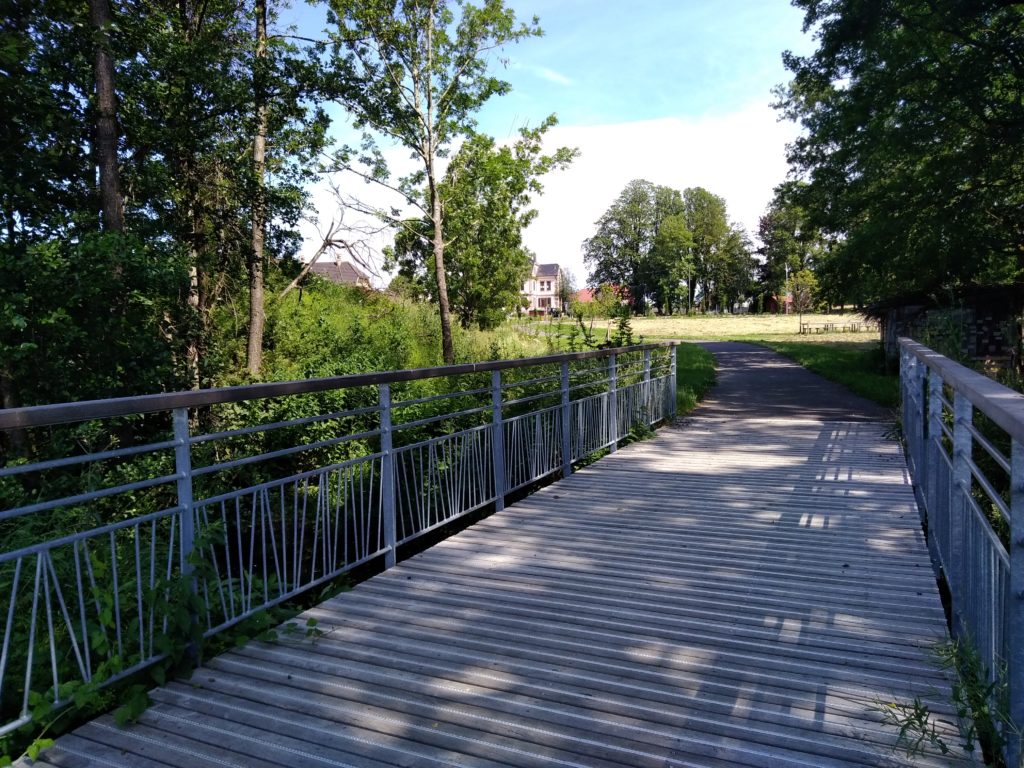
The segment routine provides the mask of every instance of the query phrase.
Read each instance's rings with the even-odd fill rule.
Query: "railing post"
[[[500,370],[493,370],[492,375],[492,461],[494,480],[495,502],[496,511],[504,510],[505,496],[505,481],[504,440],[502,406],[502,379]]]
[[[172,426],[175,443],[175,469],[178,479],[176,483],[178,504],[181,508],[180,517],[180,570],[181,578],[187,581],[189,593],[194,596],[198,591],[192,560],[195,547],[194,499],[189,418],[189,408],[175,408],[172,413]],[[198,631],[199,617],[193,607],[189,605],[188,612],[190,627],[189,638],[196,638]],[[197,662],[199,652],[197,643],[190,641],[185,652],[192,663]]]
[[[670,421],[675,419],[677,415],[677,347],[674,345],[670,347],[670,368],[669,391],[670,395],[669,410]]]
[[[949,540],[947,546],[951,562],[947,580],[952,596],[953,626],[959,631],[957,624],[963,603],[962,587],[967,581],[964,545],[968,507],[966,501],[971,492],[972,477],[970,464],[973,448],[973,439],[970,429],[973,417],[973,406],[969,399],[957,389],[954,393],[954,406],[952,472],[952,483],[949,502]]]
[[[646,426],[650,426],[652,422],[653,409],[651,401],[651,349],[643,349],[643,381],[642,388],[644,395],[644,401],[643,405],[645,414],[644,418]]]
[[[561,365],[561,418],[562,422],[561,435],[562,459],[562,470],[563,478],[569,476],[572,472],[571,437],[571,417],[569,373],[569,363],[565,360]]]
[[[188,408],[175,408],[172,415],[173,435],[175,442],[175,470],[178,477],[177,484],[177,501],[182,510],[180,514],[180,569],[183,577],[190,576],[193,569],[190,559],[194,549],[195,541],[191,452],[189,417]],[[196,586],[193,582],[191,589],[195,591]]]
[[[1015,768],[1021,764],[1022,756],[1021,730],[1024,726],[1024,446],[1014,439],[1011,452],[1011,511],[1009,549],[1009,592],[1005,601],[1005,624],[1007,635],[1004,646],[1009,650],[1006,658],[1010,724],[1005,730],[1007,749],[1006,764]]]
[[[613,454],[617,449],[617,442],[619,438],[618,431],[617,379],[617,355],[613,352],[609,357],[608,367],[609,389],[609,438],[610,442],[609,449]]]
[[[382,460],[381,477],[381,509],[384,544],[387,548],[385,555],[385,568],[392,568],[396,563],[397,538],[396,533],[395,484],[395,472],[392,439],[391,397],[390,384],[384,383],[379,385],[380,427],[380,443]]]

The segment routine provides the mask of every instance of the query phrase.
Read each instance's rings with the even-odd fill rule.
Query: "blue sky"
[[[782,50],[808,51],[809,40],[801,32],[802,14],[785,0],[636,0],[625,2],[607,0],[514,0],[511,5],[522,20],[538,15],[545,37],[529,39],[506,49],[510,67],[499,72],[514,85],[512,93],[486,105],[480,128],[496,135],[506,135],[525,120],[533,122],[554,111],[563,124],[579,126],[649,120],[666,117],[719,115],[740,110],[757,101],[768,103],[772,86],[787,79],[781,60]]]
[[[535,125],[554,112],[560,124],[549,133],[546,147],[573,146],[582,154],[569,169],[545,178],[545,194],[534,201],[539,214],[523,237],[540,262],[558,262],[571,271],[582,286],[588,276],[581,249],[583,241],[593,234],[595,222],[630,180],[640,178],[679,189],[700,185],[725,198],[732,220],[753,235],[775,187],[786,178],[785,145],[798,134],[795,126],[781,122],[770,106],[773,87],[789,79],[780,59],[784,49],[808,54],[814,42],[801,31],[803,15],[784,0],[507,0],[521,20],[537,15],[546,35],[511,46],[493,59],[494,72],[512,84],[512,92],[489,102],[479,114],[479,129],[501,139],[512,139],[523,124]],[[333,198],[321,189],[314,195],[322,224],[338,216]],[[363,184],[342,178],[333,180],[347,193],[374,197]],[[388,240],[386,235],[370,239],[370,250],[379,250]],[[398,148],[387,154],[401,164],[408,152]],[[311,254],[320,242],[311,232],[306,249]],[[307,20],[312,9],[305,6],[292,9]],[[394,202],[378,199],[374,204],[388,205]]]

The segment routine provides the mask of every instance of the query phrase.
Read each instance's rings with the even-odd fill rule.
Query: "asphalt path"
[[[884,421],[894,418],[891,410],[856,395],[840,385],[829,381],[771,350],[752,344],[736,342],[699,342],[701,346],[713,353],[717,361],[717,384],[708,394],[693,415],[703,417],[732,418],[802,418],[826,421]]]

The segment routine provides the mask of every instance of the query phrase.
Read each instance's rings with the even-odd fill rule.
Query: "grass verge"
[[[676,393],[678,415],[682,416],[692,411],[715,382],[716,377],[714,356],[702,347],[695,344],[683,343],[677,347],[677,388]]]

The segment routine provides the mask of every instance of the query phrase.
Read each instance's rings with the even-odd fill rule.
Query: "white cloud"
[[[583,241],[594,233],[594,224],[630,180],[643,178],[651,182],[680,189],[699,185],[726,199],[730,218],[755,235],[758,221],[771,199],[773,188],[784,180],[787,170],[784,145],[796,137],[798,128],[790,123],[778,123],[775,111],[766,105],[755,105],[734,113],[700,118],[669,118],[640,122],[587,126],[558,125],[546,134],[545,147],[549,152],[560,146],[578,147],[582,154],[567,170],[554,172],[543,180],[545,193],[533,202],[539,214],[524,234],[524,241],[542,263],[557,262],[574,273],[580,286],[587,280],[581,249]],[[346,192],[378,205],[396,204],[396,198],[350,177],[341,181]],[[338,208],[325,184],[314,189],[314,200],[323,227]],[[386,152],[393,170],[411,168],[407,150],[397,148]],[[320,244],[314,228],[308,227],[304,256],[308,259]],[[370,247],[377,252],[393,238],[380,234],[369,240]],[[346,223],[354,223],[357,217],[346,213]]]
[[[539,214],[523,236],[527,246],[536,253],[539,262],[558,262],[573,272],[582,286],[586,277],[581,248],[583,241],[594,233],[594,224],[631,179],[641,179],[679,189],[698,185],[726,199],[730,218],[755,234],[758,220],[771,199],[773,188],[784,180],[788,168],[785,159],[785,145],[796,137],[798,129],[791,123],[778,123],[776,112],[766,105],[756,105],[731,114],[699,118],[668,118],[649,121],[593,126],[557,126],[548,133],[545,144],[548,152],[559,146],[578,146],[582,155],[565,171],[555,172],[544,179],[545,194],[534,202]]]
[[[567,87],[574,85],[573,81],[566,76],[552,69],[541,66],[530,66],[529,69],[542,78],[550,82]]]

